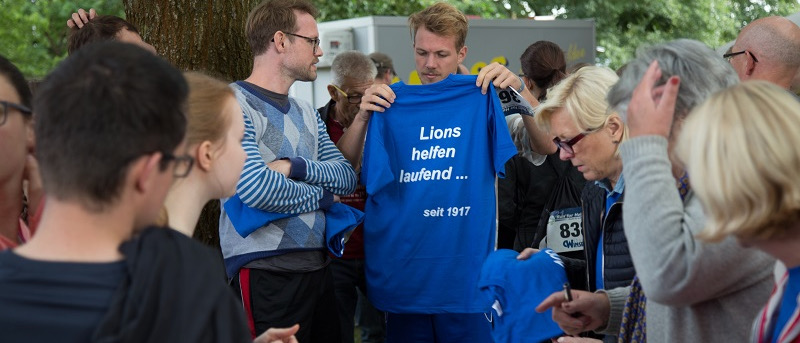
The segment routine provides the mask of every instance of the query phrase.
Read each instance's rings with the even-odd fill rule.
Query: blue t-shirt
[[[516,260],[518,253],[512,250],[502,249],[489,255],[482,269],[479,285],[489,304],[493,304],[494,326],[492,333],[495,342],[513,343],[518,342],[537,342],[561,335],[563,332],[552,319],[552,309],[539,314],[535,310],[537,305],[551,294],[560,290],[567,279],[563,263],[556,253],[549,249],[545,249],[525,260]]]
[[[99,263],[81,263],[42,261],[25,258],[10,251],[0,252],[0,330],[4,342],[90,342],[93,333],[108,311],[114,294],[126,275],[126,267],[124,262]]]
[[[781,301],[778,316],[774,326],[772,335],[771,342],[777,342],[781,332],[789,322],[793,315],[798,309],[798,295],[800,295],[800,267],[796,267],[788,270],[788,278]]]
[[[407,85],[399,82],[391,86],[397,97],[391,107],[382,113],[374,112],[369,123],[365,146],[362,176],[368,194],[364,234],[366,269],[370,300],[380,310],[397,313],[475,313],[488,311],[478,292],[477,283],[483,261],[494,248],[496,211],[494,188],[496,175],[502,176],[504,163],[517,153],[507,129],[500,103],[492,86],[485,96],[475,84],[476,76],[450,75],[447,79],[430,85]]]

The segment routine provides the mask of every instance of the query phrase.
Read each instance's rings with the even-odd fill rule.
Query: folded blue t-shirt
[[[357,227],[364,219],[364,213],[357,209],[340,203],[335,203],[325,211],[326,225],[325,235],[328,249],[334,256],[341,257],[344,251],[346,235]],[[243,203],[236,193],[225,202],[223,206],[235,229],[242,237],[246,237],[253,232],[273,221],[298,215],[297,214],[275,213],[250,207]]]
[[[509,249],[501,249],[490,254],[483,265],[479,282],[480,291],[486,296],[487,304],[492,305],[495,322],[492,334],[495,342],[515,343],[520,342],[537,342],[561,335],[563,332],[552,319],[552,309],[539,314],[534,310],[538,304],[554,292],[561,290],[567,279],[563,263],[555,252],[549,249],[545,249],[525,260],[516,260],[517,252]]]

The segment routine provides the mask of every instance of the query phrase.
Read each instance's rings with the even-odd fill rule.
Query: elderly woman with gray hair
[[[738,83],[734,70],[710,49],[698,41],[682,39],[639,50],[635,59],[630,62],[619,81],[608,93],[609,104],[620,113],[627,113],[630,139],[620,145],[620,149],[626,181],[626,200],[623,206],[624,228],[639,282],[634,281],[634,290],[640,285],[646,297],[646,336],[650,342],[738,342],[747,340],[750,323],[769,294],[771,289],[770,274],[774,260],[757,250],[741,248],[733,238],[717,243],[707,243],[694,237],[706,226],[706,218],[700,203],[691,190],[684,169],[671,154],[685,119],[693,107],[701,103],[713,93]],[[608,331],[620,327],[622,315],[638,297],[627,288],[610,290],[605,294],[576,292],[572,302],[561,301],[555,293],[544,301],[538,308],[554,307],[554,318],[567,333],[598,329],[597,323],[605,323]],[[576,319],[570,316],[579,313]]]

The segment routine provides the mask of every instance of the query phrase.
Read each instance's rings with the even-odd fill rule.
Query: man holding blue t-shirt
[[[371,186],[378,194],[368,202],[379,201],[388,195],[401,195],[394,219],[376,218],[376,230],[384,230],[371,236],[378,240],[366,257],[370,298],[378,308],[387,311],[387,342],[491,342],[488,308],[473,306],[480,264],[474,268],[450,262],[461,258],[482,260],[494,246],[494,205],[493,182],[495,174],[502,174],[502,164],[516,152],[493,94],[481,96],[495,87],[520,89],[524,87],[517,75],[498,63],[484,67],[477,77],[454,75],[466,56],[467,19],[451,5],[439,3],[409,17],[417,72],[423,86],[375,84],[366,90],[356,117],[337,145],[348,160],[358,169],[364,152],[365,165],[361,175],[369,194]],[[462,187],[470,189],[471,193],[488,200],[484,203],[465,198],[463,204],[442,203],[442,208],[432,207],[426,211],[412,212],[416,202],[427,203],[432,198],[452,198],[451,190],[460,191]],[[464,219],[469,222],[480,217],[480,235],[473,237],[473,232],[456,225],[448,226],[443,224]],[[448,284],[437,284],[437,290],[421,287],[420,282],[431,286],[430,278],[440,278],[443,273],[457,280]],[[441,297],[428,296],[445,292],[458,293],[458,288],[470,292],[462,302],[448,302],[442,298],[458,298],[446,293]],[[472,165],[463,161],[469,152],[482,152],[485,156],[473,155],[465,159],[481,159],[480,172],[470,169]],[[485,141],[483,150],[468,150],[465,140]],[[476,243],[465,246],[457,240],[446,239],[447,235],[466,237]],[[472,116],[473,124],[479,114],[484,121],[470,129],[462,125]],[[465,268],[471,268],[476,280],[458,278]],[[420,105],[427,100],[414,101],[403,97],[407,92],[410,96],[431,99],[430,106]],[[452,102],[454,96],[459,104],[448,109],[439,109],[440,102]],[[409,249],[409,247],[439,246],[439,251]],[[442,251],[456,251],[462,256],[442,257]],[[376,123],[369,123],[373,111],[382,112]],[[393,125],[398,115],[408,121],[402,125]],[[364,144],[368,124],[371,132],[366,149]],[[433,256],[428,265],[418,261],[428,255]],[[426,194],[409,200],[408,193]],[[383,142],[398,143],[392,146],[383,146]],[[462,86],[474,84],[480,90]],[[371,235],[365,230],[365,243]],[[375,246],[387,245],[385,251]],[[472,208],[464,208],[464,204],[473,204]],[[403,151],[402,155],[392,154],[399,150]],[[414,169],[403,168],[414,164]],[[398,109],[390,109],[394,103]],[[377,127],[386,129],[373,131]]]

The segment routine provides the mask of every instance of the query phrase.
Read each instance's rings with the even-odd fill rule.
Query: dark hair
[[[524,52],[520,59],[523,73],[527,78],[535,83],[542,91],[539,97],[540,102],[546,99],[547,89],[553,86],[566,77],[566,63],[564,53],[558,45],[549,41],[537,41],[529,46]]]
[[[91,210],[100,211],[117,199],[130,163],[139,157],[156,152],[171,153],[183,140],[186,126],[185,109],[188,87],[181,73],[165,60],[135,45],[113,41],[106,41],[87,45],[65,60],[41,83],[34,97],[37,119],[35,123],[36,147],[43,182],[48,194],[60,199],[77,200]],[[167,167],[166,160],[162,159],[161,170]]]
[[[21,104],[27,107],[31,108],[32,93],[22,73],[13,63],[0,54],[0,75],[6,77],[17,92],[20,99]],[[22,113],[26,116],[30,116],[31,114]]]
[[[135,26],[123,19],[116,16],[106,15],[102,15],[92,19],[81,28],[75,27],[71,28],[68,37],[67,46],[68,54],[72,54],[80,48],[85,45],[93,42],[111,40],[116,39],[117,33],[124,29],[138,34],[139,32]]]
[[[592,66],[592,64],[584,62],[580,62],[572,65],[567,68],[567,70],[566,74],[570,75],[576,72],[582,68],[588,66]],[[619,75],[619,71],[617,71],[618,77]]]
[[[315,19],[318,15],[318,11],[310,1],[306,0],[265,0],[254,8],[249,14],[245,26],[245,31],[247,39],[254,56],[257,56],[264,53],[267,49],[277,31],[293,33],[297,30],[297,20],[294,10],[310,14]],[[295,37],[289,35],[288,39],[293,42]]]

